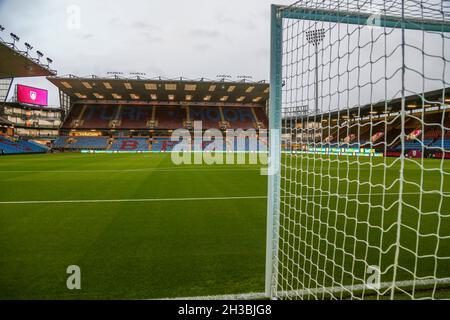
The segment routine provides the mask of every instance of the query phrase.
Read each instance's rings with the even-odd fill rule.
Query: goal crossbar
[[[377,27],[396,28],[402,28],[412,30],[443,32],[450,32],[450,21],[440,20],[428,18],[419,18],[410,16],[400,17],[401,16],[386,15],[374,13],[349,11],[337,11],[325,9],[302,7],[298,7],[275,5],[275,11],[276,9],[278,19],[285,18],[289,19],[306,20],[321,22],[337,23],[359,25],[365,24],[369,19],[377,17]]]

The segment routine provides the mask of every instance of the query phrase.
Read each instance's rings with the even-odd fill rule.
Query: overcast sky
[[[196,78],[203,77],[214,79],[219,73],[233,76],[244,75],[252,76],[254,80],[269,80],[270,5],[274,0],[126,0],[0,0],[0,22],[6,29],[2,37],[9,39],[9,32],[16,33],[20,38],[20,46],[27,42],[54,60],[52,67],[56,69],[59,75],[74,74],[80,76],[95,74],[104,76],[108,71],[131,72],[144,72],[149,77],[159,76]],[[19,79],[20,83],[50,88],[55,88],[44,79]],[[57,90],[50,91],[50,104],[58,104]],[[276,0],[280,4],[290,4],[293,0]],[[79,26],[77,26],[76,12],[80,13]]]
[[[123,72],[126,77],[133,72],[145,73],[147,77],[161,76],[166,77],[206,78],[215,79],[217,75],[229,75],[236,79],[240,75],[252,76],[254,80],[268,80],[270,65],[270,3],[275,2],[281,4],[291,4],[293,0],[54,0],[0,0],[0,24],[6,27],[3,38],[9,39],[8,33],[13,32],[21,37],[19,47],[28,42],[54,60],[52,67],[61,75],[73,74],[79,76],[97,75],[106,76],[108,72]],[[401,87],[401,30],[390,30],[362,25],[357,28],[352,26],[319,23],[321,27],[326,29],[326,37],[321,45],[320,61],[321,95],[325,96],[322,109],[348,107],[398,97]],[[406,31],[406,87],[408,94],[441,88],[450,84],[450,37],[439,34],[425,34],[420,31]],[[317,26],[315,21],[295,21],[297,35],[291,42],[301,50],[293,51],[294,59],[287,53],[283,57],[297,63],[294,76],[295,96],[304,88],[301,101],[288,101],[288,104],[314,106],[314,76],[311,67],[315,61],[311,46],[302,34],[304,30]],[[50,105],[59,105],[58,92],[45,78],[37,79],[18,79],[16,82],[50,89]],[[334,96],[336,101],[326,101],[328,93],[341,92]],[[437,5],[432,8],[440,16],[440,0],[433,0]],[[360,0],[351,5],[372,3]],[[341,89],[346,87],[353,88],[349,94]],[[287,80],[285,91],[292,90]],[[284,70],[284,77],[289,77],[289,70]],[[399,0],[392,5],[398,10]],[[446,6],[446,15],[449,15],[450,7]],[[386,76],[390,78],[387,82],[381,80]],[[362,49],[355,51],[358,44]],[[379,37],[386,31],[386,37]]]

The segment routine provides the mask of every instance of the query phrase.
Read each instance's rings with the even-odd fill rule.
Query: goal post
[[[445,157],[447,150],[444,144],[449,130],[446,100],[450,91],[450,35],[450,5],[444,1],[350,1],[327,0],[323,1],[299,1],[290,6],[271,5],[271,49],[269,121],[270,131],[269,164],[275,169],[269,170],[268,189],[265,293],[268,298],[318,299],[353,298],[439,298],[440,288],[450,289],[450,227],[450,218],[444,207],[450,204],[450,195],[444,185],[450,181]],[[408,154],[410,141],[416,142],[421,156],[413,160]],[[426,152],[444,155],[432,163],[424,160]],[[433,127],[437,132],[433,142],[426,144],[426,133]],[[419,176],[409,174],[409,169],[421,172]],[[436,179],[440,181],[429,182],[425,179]]]

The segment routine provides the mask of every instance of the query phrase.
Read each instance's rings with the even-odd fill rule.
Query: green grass
[[[0,157],[0,299],[140,299],[264,292],[266,208],[267,177],[261,176],[258,165],[173,166],[169,154],[56,154]],[[364,263],[379,264],[385,269],[381,281],[391,280],[397,228],[399,162],[394,159],[321,158],[303,155],[295,157],[284,156],[283,169],[282,189],[303,197],[289,197],[289,193],[283,192],[281,223],[280,289],[351,284],[365,277]],[[450,277],[450,263],[448,259],[435,259],[436,253],[438,257],[450,257],[450,203],[449,198],[438,195],[420,195],[420,188],[411,182],[417,183],[426,190],[450,191],[450,161],[442,163],[447,174],[428,170],[422,179],[419,163],[408,160],[404,172],[406,180],[401,230],[398,281],[412,278],[411,269],[418,276],[434,274],[440,277]],[[70,265],[81,266],[82,290],[69,291],[66,287],[66,268]],[[106,200],[110,199],[161,199],[157,201],[118,202],[4,203],[14,201],[77,200]],[[216,198],[241,196],[255,197],[251,199],[227,199],[176,201],[164,201],[173,198]],[[428,160],[422,164],[426,169],[440,168],[442,161]],[[415,292],[415,297],[430,296],[435,288]],[[386,171],[378,166],[385,162],[391,167]],[[434,295],[449,291],[438,287]],[[422,256],[418,259],[413,255],[417,251]],[[383,253],[378,249],[382,240]],[[417,228],[422,236],[416,237]]]
[[[0,298],[115,298],[138,299],[234,293],[263,290],[264,278],[266,201],[259,199],[242,200],[184,201],[170,202],[37,204],[0,204]],[[261,177],[256,166],[174,167],[169,154],[133,155],[98,155],[61,154],[5,157],[0,159],[1,181],[0,201],[25,200],[113,199],[255,196],[265,195],[266,178]],[[79,265],[82,273],[82,291],[69,291],[66,287],[66,268],[70,265]],[[112,170],[145,169],[136,171],[114,171]],[[12,172],[19,171],[47,171],[43,172]]]
[[[283,200],[281,204],[280,229],[280,289],[285,290],[292,288],[336,287],[364,284],[369,275],[367,265],[378,266],[382,272],[381,282],[390,282],[394,281],[394,269],[396,269],[395,281],[404,281],[432,276],[439,278],[450,278],[450,161],[406,159],[403,172],[404,176],[400,177],[400,159],[386,158],[319,157],[319,156],[285,156],[281,183]],[[420,298],[428,296],[438,297],[449,285],[429,286],[425,293],[422,287],[408,288],[409,297]],[[395,298],[408,297],[402,290],[395,290]],[[366,290],[357,294],[366,297],[375,292]],[[344,298],[351,294],[344,291],[333,296]],[[381,297],[390,296],[391,290],[385,288]],[[327,295],[315,294],[310,297],[326,297]],[[399,188],[403,188],[401,202]],[[396,254],[398,240],[401,246]]]

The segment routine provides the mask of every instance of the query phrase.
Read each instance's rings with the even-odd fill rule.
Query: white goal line
[[[194,197],[172,198],[148,198],[126,199],[96,199],[52,200],[22,200],[0,201],[0,205],[29,204],[55,204],[78,203],[117,203],[150,202],[159,202],[182,201],[211,201],[242,200],[263,199],[267,199],[267,196],[231,196],[227,197]],[[366,193],[362,194],[332,194],[329,196],[344,196],[348,197],[353,196],[398,196],[400,193]],[[313,195],[302,196],[296,195],[285,195],[281,198],[307,198],[324,197],[324,195],[317,194]],[[403,195],[415,195],[426,194],[450,196],[450,193],[431,193],[409,192],[404,192]]]
[[[394,284],[391,282],[383,282],[379,284],[379,289],[375,290],[364,284],[344,286],[326,287],[306,289],[285,291],[280,291],[276,293],[276,298],[281,298],[300,297],[308,295],[333,294],[356,292],[364,290],[370,290],[370,292],[378,292],[380,295],[380,290],[387,289],[391,287],[399,288],[418,287],[437,285],[446,285],[450,284],[450,276],[449,278],[427,279],[422,279],[398,281]],[[201,296],[169,298],[165,298],[161,300],[250,300],[269,299],[262,291],[261,293],[247,293],[239,294],[221,295]]]

